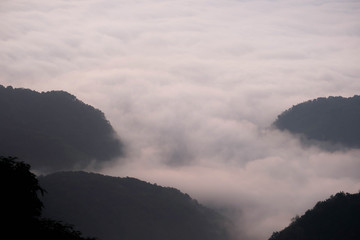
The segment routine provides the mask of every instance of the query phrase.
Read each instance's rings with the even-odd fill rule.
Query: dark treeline
[[[114,130],[101,111],[80,101],[74,96],[64,91],[38,92],[26,89],[8,87],[6,88],[0,85],[0,153],[6,156],[13,156],[15,155],[31,164],[34,169],[38,169],[46,171],[51,171],[71,169],[75,167],[79,169],[85,167],[91,163],[101,163],[123,154],[123,147]]]
[[[46,192],[39,184],[35,175],[30,172],[30,165],[17,161],[13,158],[8,158],[0,157],[0,189],[1,193],[0,202],[0,219],[1,239],[12,239],[16,240],[20,239],[57,240],[94,240],[94,238],[86,238],[82,237],[80,232],[75,230],[72,226],[64,223],[47,218],[42,217],[43,202],[38,197]]]
[[[229,222],[217,213],[203,206],[186,194],[182,193],[177,189],[158,186],[132,178],[123,178],[106,176],[98,174],[82,172],[60,172],[38,178],[40,182],[48,191],[43,200],[45,206],[44,215],[50,217],[73,223],[85,234],[98,237],[103,240],[116,240],[120,239],[139,240],[149,239],[164,240],[197,240],[201,239],[212,240],[224,240],[231,239],[227,230]]]
[[[318,202],[313,209],[309,210],[301,217],[295,217],[290,225],[280,232],[274,232],[269,240],[334,240],[338,239],[345,240],[356,240],[360,239],[360,193],[352,194],[340,192],[334,196],[332,196],[328,199],[326,201]]]
[[[355,96],[349,98],[337,97],[319,98],[296,105],[281,114],[274,123],[275,126],[281,130],[287,130],[296,134],[302,134],[308,139],[328,142],[334,144],[340,144],[346,147],[351,147],[360,148],[360,96]]]

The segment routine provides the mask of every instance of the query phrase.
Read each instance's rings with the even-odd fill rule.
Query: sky
[[[354,0],[102,0],[0,0],[0,85],[28,88],[38,91],[63,90],[70,92],[86,103],[102,110],[126,145],[126,156],[105,167],[101,173],[118,176],[131,176],[162,185],[176,187],[202,202],[227,211],[235,220],[239,238],[256,240],[268,239],[273,231],[277,231],[288,225],[293,216],[302,214],[316,203],[339,191],[357,193],[360,189],[360,151],[355,149],[327,152],[314,146],[303,147],[295,136],[271,128],[271,124],[281,112],[298,103],[319,97],[336,96],[349,97],[360,93],[360,0]]]

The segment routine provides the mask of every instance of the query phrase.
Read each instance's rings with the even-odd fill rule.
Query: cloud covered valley
[[[126,145],[126,157],[117,160],[102,169],[102,173],[117,176],[131,176],[162,185],[175,187],[204,203],[224,211],[235,220],[236,228],[241,239],[268,239],[272,233],[288,225],[291,218],[313,206],[316,202],[340,191],[357,192],[360,188],[360,149],[339,149],[330,153],[314,145],[304,146],[297,136],[274,129],[271,124],[281,112],[298,103],[322,96],[352,96],[360,93],[360,2],[356,0],[335,1],[325,0],[247,0],[226,0],[221,2],[212,0],[179,1],[169,0],[102,0],[74,1],[14,0],[0,2],[0,84],[34,89],[38,91],[65,90],[75,95],[81,100],[102,110]]]

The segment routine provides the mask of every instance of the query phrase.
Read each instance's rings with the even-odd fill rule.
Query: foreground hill
[[[155,239],[160,240],[197,240],[201,239],[212,240],[224,240],[229,239],[225,226],[226,220],[213,211],[201,205],[187,195],[175,189],[157,186],[132,178],[120,178],[91,173],[79,172],[63,172],[49,175],[39,178],[41,184],[48,192],[43,199],[45,216],[75,224],[84,234],[97,237],[103,240],[116,240],[120,239],[133,240]]]
[[[338,193],[325,201],[317,203],[313,209],[307,211],[303,216],[295,218],[293,222],[286,228],[280,232],[275,232],[269,240],[319,240],[317,239],[326,240],[333,240],[337,239],[346,240],[356,240],[360,239],[360,194]]]
[[[305,135],[308,139],[328,142],[334,144],[340,144],[347,147],[351,147],[360,148],[360,96],[355,96],[350,98],[336,97],[320,98],[302,103],[292,107],[281,114],[274,123],[275,126],[281,130],[287,130],[293,133]]]
[[[112,127],[102,112],[82,102],[72,95],[66,92],[62,91],[43,92],[41,93],[26,89],[15,89],[11,87],[6,88],[0,85],[0,154],[4,156],[16,156],[27,161],[34,169],[50,171],[69,169],[74,167],[81,168],[86,166],[91,163],[97,163],[109,160],[122,154],[122,143],[114,136],[116,135]]]

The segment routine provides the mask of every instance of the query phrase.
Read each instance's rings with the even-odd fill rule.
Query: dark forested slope
[[[106,161],[122,154],[122,144],[116,137],[114,130],[101,111],[83,103],[74,96],[64,91],[38,92],[26,89],[15,89],[11,87],[6,88],[0,85],[0,154],[4,156],[16,156],[27,161],[35,169],[40,169],[49,171],[70,169],[76,166],[78,168],[84,167],[90,163]]]
[[[212,240],[224,240],[229,239],[225,226],[225,219],[213,211],[201,205],[187,195],[175,189],[157,186],[132,178],[120,178],[91,173],[79,172],[62,172],[40,177],[40,184],[49,191],[43,199],[45,207],[44,212],[46,216],[73,223],[85,234],[98,237],[103,240],[116,240],[120,239],[135,240],[153,239],[160,240],[197,240],[201,239]]]
[[[337,144],[342,144],[342,146],[360,148],[360,96],[355,96],[350,98],[336,97],[320,98],[302,103],[292,107],[281,114],[274,123],[275,126],[281,130],[287,130],[296,134],[303,134],[309,139],[327,142]]]
[[[360,194],[338,193],[325,201],[317,203],[313,209],[307,211],[303,216],[294,218],[294,220],[288,227],[281,231],[273,233],[273,234],[269,240],[328,240],[334,240],[338,239],[345,240],[356,240],[360,239]]]

